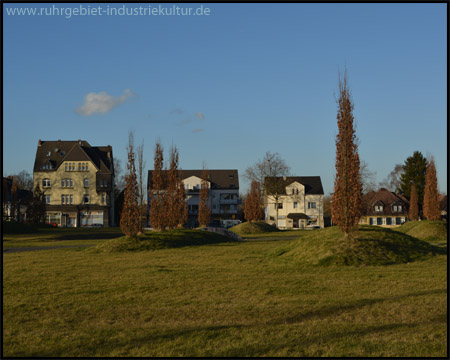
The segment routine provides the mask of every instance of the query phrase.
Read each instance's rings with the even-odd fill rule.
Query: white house
[[[324,227],[323,210],[323,187],[319,176],[295,176],[291,177],[266,177],[264,184],[264,195],[265,217],[266,222],[276,226],[281,229],[292,229],[311,228],[315,226],[322,228]]]
[[[237,170],[207,170],[208,176],[207,181],[209,190],[208,199],[208,206],[211,212],[211,220],[233,220],[237,219],[239,200],[239,182]],[[198,210],[200,199],[200,193],[202,178],[202,174],[203,170],[181,170],[181,177],[185,188],[187,207],[188,205],[188,226],[193,227],[198,226]],[[150,190],[152,182],[152,171],[148,171],[148,189]],[[166,179],[165,175],[166,171],[163,171],[162,179]]]

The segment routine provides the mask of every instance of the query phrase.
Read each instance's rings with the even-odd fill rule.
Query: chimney
[[[285,181],[286,180],[286,176],[283,176],[283,180]]]
[[[61,139],[58,139],[58,142],[61,142]]]
[[[108,150],[107,155],[108,159],[111,159],[111,152],[109,151]]]
[[[38,146],[41,146],[42,142],[40,138],[38,141]]]
[[[78,142],[80,146],[81,144],[81,139],[78,139]]]

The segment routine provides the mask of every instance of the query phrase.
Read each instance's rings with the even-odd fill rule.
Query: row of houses
[[[45,195],[45,221],[63,227],[96,226],[114,226],[114,179],[115,175],[112,149],[111,145],[103,146],[92,146],[86,141],[38,141],[33,173],[34,188],[39,184]],[[291,176],[289,177],[269,177],[265,179],[265,187],[276,181],[281,185],[276,196],[264,195],[265,218],[266,222],[283,229],[320,228],[325,227],[324,214],[324,193],[320,176]],[[239,208],[239,184],[238,169],[221,169],[208,171],[207,181],[209,192],[208,205],[210,209],[212,221],[224,223],[237,221]],[[381,189],[377,192],[372,192],[364,195],[364,213],[359,223],[386,226],[399,225],[407,221],[409,206],[408,200],[399,194],[395,194],[385,189]],[[202,180],[202,170],[181,170],[181,175],[185,188],[188,211],[188,226],[193,227],[197,225],[199,197]],[[148,171],[147,195],[149,201],[152,182],[152,170]]]

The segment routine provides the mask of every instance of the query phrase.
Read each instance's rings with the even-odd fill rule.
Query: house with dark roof
[[[47,223],[51,223],[63,227],[98,226],[112,226],[114,210],[114,174],[112,146],[92,146],[85,140],[71,141],[45,141],[39,140],[35,160],[33,174],[34,187],[39,186],[44,193],[46,212],[45,218]]]
[[[231,170],[224,169],[220,170],[207,170],[208,176],[207,180],[209,191],[207,204],[210,210],[212,220],[220,221],[224,223],[231,221],[237,220],[239,200],[239,185],[238,170]],[[188,222],[187,226],[192,227],[198,226],[198,211],[200,199],[199,195],[201,186],[203,170],[180,170],[182,180],[184,185],[188,210]],[[150,212],[151,202],[150,197],[153,184],[152,169],[148,173],[148,213]],[[163,184],[163,188],[166,187],[168,171],[163,171],[162,176]],[[149,219],[148,225],[151,226]]]
[[[362,202],[363,208],[362,215],[360,219],[360,224],[375,225],[387,227],[392,226],[397,226],[402,224],[408,220],[409,202],[403,195],[392,192],[384,188],[380,188],[377,192],[372,191],[364,195]]]
[[[7,178],[3,177],[3,193],[2,197],[3,215],[3,220],[12,220],[22,222],[26,222],[26,217],[28,204],[32,197],[32,192],[24,189],[14,189],[13,185],[14,181],[14,176],[8,176]]]
[[[319,227],[324,228],[323,205],[323,199],[324,193],[320,176],[290,176],[288,177],[266,177],[264,183],[264,193],[265,221],[270,224],[282,229],[297,229]]]

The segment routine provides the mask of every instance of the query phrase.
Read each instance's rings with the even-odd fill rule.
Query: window
[[[51,199],[50,195],[46,195],[45,194],[44,199],[45,204],[50,204],[51,200]]]
[[[293,208],[296,209],[297,209],[298,205],[298,203],[296,202],[293,203]]]
[[[69,195],[69,200],[70,204],[73,204],[73,195],[71,195],[73,194]]]
[[[101,200],[102,204],[105,204],[106,200],[106,197],[104,193],[102,193],[101,196]]]
[[[381,205],[377,205],[379,206],[375,206],[374,209],[375,212],[382,212],[383,210],[383,206]]]
[[[402,210],[402,206],[400,205],[393,205],[392,210],[394,212],[401,212]]]
[[[295,193],[295,189],[293,187],[292,191],[292,195],[296,194]]]
[[[316,202],[308,202],[308,209],[315,209],[316,207]]]
[[[383,218],[379,217],[377,219],[377,225],[383,225]]]
[[[62,187],[73,187],[73,179],[69,178],[65,178],[67,179],[62,179],[61,182]]]
[[[42,185],[44,188],[48,188],[52,186],[51,185],[50,179],[46,178],[42,180]]]
[[[283,209],[283,203],[278,203],[278,209]]]
[[[392,225],[392,218],[391,217],[387,217],[386,220],[386,225]]]
[[[85,204],[89,204],[89,195],[84,195],[83,198],[83,203]]]
[[[65,195],[61,195],[61,204],[64,205],[65,203]]]
[[[89,179],[85,178],[84,181],[84,186],[85,188],[89,187]]]
[[[51,151],[47,151],[46,156],[49,157],[51,156]]]

